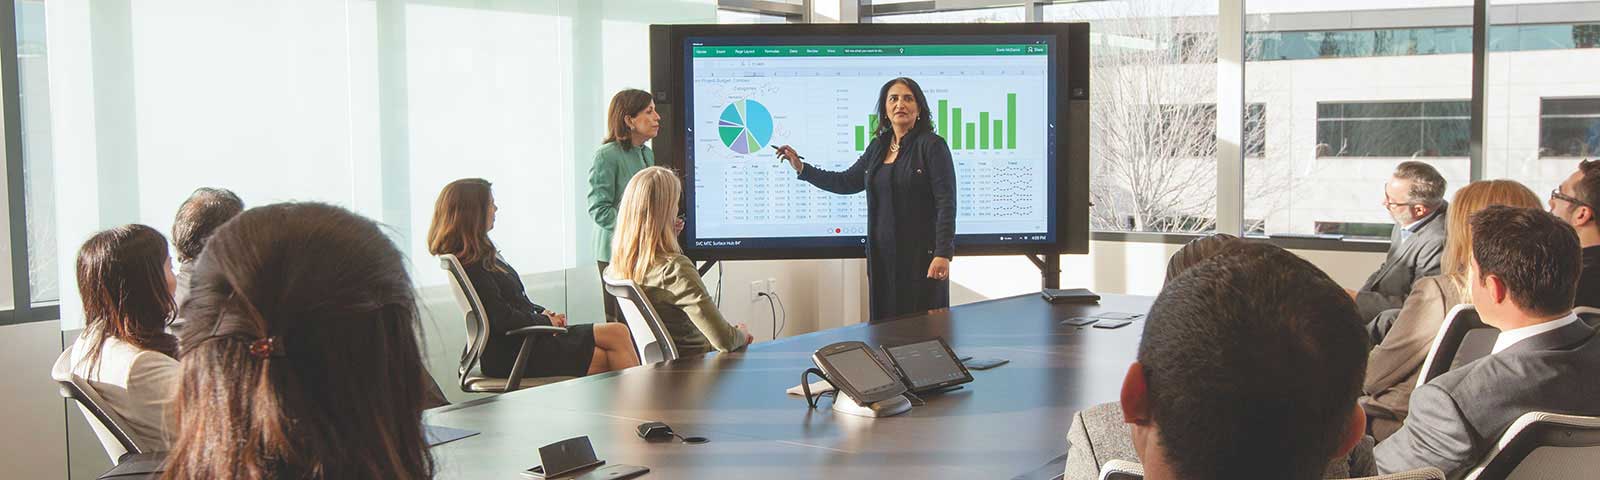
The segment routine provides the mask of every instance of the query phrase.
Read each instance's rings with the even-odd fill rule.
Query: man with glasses
[[[1398,165],[1391,178],[1385,185],[1383,205],[1392,219],[1396,222],[1386,260],[1359,290],[1347,291],[1354,298],[1363,321],[1373,321],[1382,311],[1401,308],[1416,279],[1440,274],[1440,264],[1447,234],[1445,216],[1447,204],[1444,199],[1446,182],[1439,172],[1429,164],[1417,161],[1406,161]]]
[[[1600,203],[1600,161],[1585,160],[1580,162],[1577,170],[1551,192],[1549,201],[1550,211],[1574,227],[1582,248],[1582,267],[1577,286],[1576,304],[1580,306],[1600,307],[1600,222],[1595,217],[1600,211],[1594,206]]]

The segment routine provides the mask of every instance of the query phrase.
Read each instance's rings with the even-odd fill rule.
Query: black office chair
[[[1500,330],[1483,323],[1478,313],[1471,304],[1460,304],[1451,309],[1441,325],[1423,365],[1418,378],[1418,387],[1449,371],[1490,354]]]
[[[1513,480],[1559,478],[1591,478],[1600,466],[1600,418],[1552,414],[1541,412],[1530,412],[1521,416],[1507,430],[1486,457],[1466,475],[1467,480]]]
[[[77,376],[72,373],[71,347],[61,354],[52,369],[51,376],[57,382],[59,394],[64,398],[76,402],[85,417],[101,442],[113,464],[118,464],[125,458],[145,452],[120,425],[122,420],[116,413],[104,408],[102,399]]]
[[[533,341],[536,335],[566,334],[567,328],[551,326],[530,326],[509,331],[505,335],[522,337],[523,341],[517,355],[508,378],[491,377],[474,374],[488,340],[490,329],[484,307],[462,265],[453,254],[439,255],[441,267],[449,273],[453,293],[463,313],[468,337],[461,356],[458,374],[460,389],[465,392],[478,393],[503,393],[575,378],[568,376],[557,376],[524,378],[523,374],[533,347]]]
[[[643,291],[633,281],[608,278],[603,276],[602,281],[607,292],[617,298],[624,319],[632,333],[634,344],[642,363],[654,363],[678,359],[679,352],[661,320]]]

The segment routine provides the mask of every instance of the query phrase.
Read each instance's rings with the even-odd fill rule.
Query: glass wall
[[[500,215],[492,237],[528,283],[530,297],[583,323],[599,319],[599,283],[587,242],[592,232],[585,202],[588,166],[599,143],[609,94],[624,87],[648,88],[648,24],[715,21],[715,4],[711,0],[518,2],[514,3],[298,0],[252,4],[196,0],[143,3],[71,0],[51,3],[23,2],[22,23],[25,114],[31,121],[27,131],[30,226],[36,264],[48,273],[35,276],[35,297],[74,297],[71,264],[65,261],[92,232],[122,223],[143,223],[168,232],[177,207],[195,187],[232,188],[251,206],[291,200],[335,203],[382,222],[410,261],[413,277],[424,292],[439,291],[446,279],[424,244],[435,196],[448,181],[477,176],[493,182]],[[77,302],[64,302],[62,316],[67,330],[82,324]]]
[[[1387,240],[1393,221],[1381,206],[1383,186],[1398,163],[1415,158],[1439,168],[1452,191],[1468,181],[1471,80],[1471,1],[1386,4],[1369,2],[1261,0],[1246,2],[1245,101],[1266,105],[1266,154],[1245,160],[1245,224],[1257,233],[1278,236],[1319,236],[1333,238]]]
[[[1600,0],[1562,0],[1532,4],[1508,0],[1489,0],[1495,14],[1490,16],[1491,32],[1515,29],[1521,33],[1514,38],[1490,38],[1500,46],[1513,46],[1518,48],[1491,48],[1486,66],[1485,175],[1491,178],[1511,178],[1522,182],[1543,196],[1575,171],[1580,160],[1600,157],[1600,80],[1600,27]]]
[[[1217,45],[1215,4],[1169,0],[1136,0],[1123,2],[1094,2],[1059,4],[1044,7],[1043,16],[1047,22],[1091,22],[1091,84],[1095,87],[1091,100],[1091,228],[1101,231],[1204,232],[1216,229],[1216,159]],[[1245,150],[1258,154],[1267,139],[1259,127]],[[1261,127],[1269,106],[1251,110],[1254,125]]]

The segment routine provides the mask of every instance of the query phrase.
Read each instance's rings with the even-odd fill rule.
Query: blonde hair
[[[682,188],[681,182],[671,170],[661,167],[648,167],[637,173],[628,183],[619,203],[613,239],[611,271],[614,277],[634,281],[640,280],[667,255],[681,252],[673,227],[675,222]]]
[[[1472,243],[1470,217],[1490,206],[1501,205],[1524,208],[1542,209],[1542,202],[1531,190],[1517,181],[1500,179],[1472,182],[1456,192],[1447,211],[1447,241],[1441,261],[1441,272],[1463,294],[1467,291],[1466,282],[1472,257],[1471,247]]]

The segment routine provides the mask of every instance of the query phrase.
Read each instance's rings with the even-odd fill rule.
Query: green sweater
[[[745,346],[747,339],[745,335],[726,321],[705,287],[698,272],[690,260],[682,255],[671,255],[660,265],[650,270],[641,281],[636,282],[660,317],[681,356],[693,355],[707,352],[713,349],[724,352],[736,350]]]
[[[647,146],[624,150],[619,142],[607,142],[597,149],[589,177],[588,211],[596,226],[593,242],[596,260],[609,263],[612,254],[611,243],[620,199],[629,181],[637,173],[647,167],[655,165],[653,151]]]

